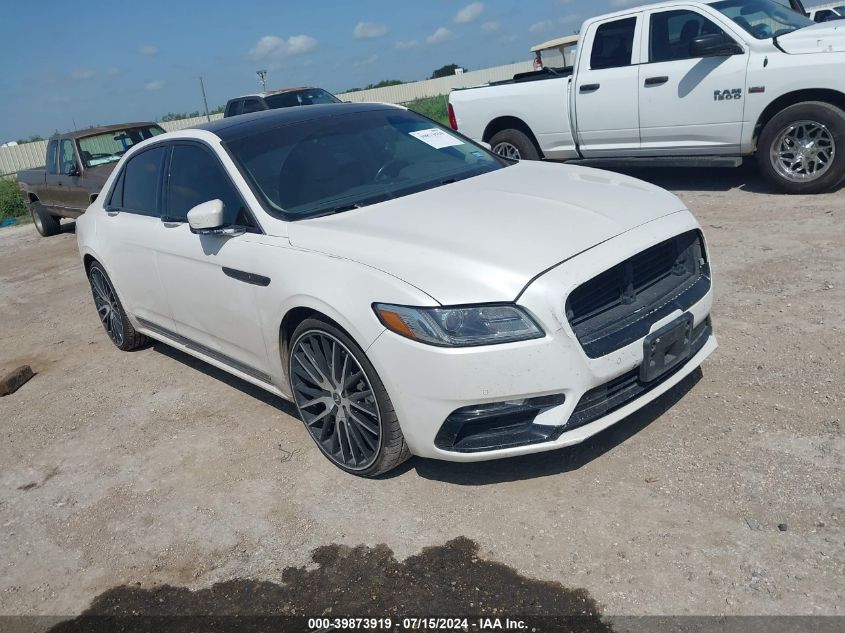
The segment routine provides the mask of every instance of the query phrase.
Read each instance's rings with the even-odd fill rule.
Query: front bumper
[[[389,392],[410,451],[416,455],[453,461],[478,461],[533,453],[576,444],[605,429],[660,396],[689,375],[716,349],[717,343],[709,330],[693,355],[646,390],[600,417],[590,416],[586,424],[576,409],[584,397],[593,400],[602,387],[635,371],[643,361],[643,338],[599,358],[588,358],[566,318],[564,304],[571,290],[617,263],[666,238],[698,227],[693,217],[686,211],[657,220],[602,244],[554,268],[530,284],[516,302],[531,312],[547,331],[544,338],[508,344],[469,348],[441,348],[420,344],[386,330],[366,352]],[[533,418],[533,426],[554,429],[536,441],[522,445],[467,452],[438,448],[437,436],[449,416],[458,409],[488,403],[563,395],[563,403],[546,408]],[[712,306],[712,288],[688,310],[697,329],[705,326]],[[684,312],[676,310],[651,324],[650,333],[678,318]]]

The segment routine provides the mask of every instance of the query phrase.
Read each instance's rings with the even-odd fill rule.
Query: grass
[[[15,218],[28,215],[27,209],[18,187],[18,183],[16,179],[0,179],[0,221],[11,218]]]
[[[410,109],[434,120],[448,127],[449,125],[447,110],[448,97],[442,94],[441,96],[419,99],[404,105]]]

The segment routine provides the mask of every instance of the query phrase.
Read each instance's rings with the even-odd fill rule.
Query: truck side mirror
[[[80,174],[79,166],[77,164],[73,164],[73,165],[69,167],[67,174],[68,176],[75,177],[79,176]]]
[[[744,51],[742,47],[722,34],[709,34],[696,37],[690,42],[689,53],[691,58],[719,57],[723,57],[742,54]]]

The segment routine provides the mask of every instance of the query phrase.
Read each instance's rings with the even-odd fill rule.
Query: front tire
[[[538,151],[532,140],[524,133],[519,130],[513,129],[506,129],[495,134],[490,140],[490,145],[493,152],[505,158],[512,160],[539,160],[540,156]]]
[[[761,172],[768,182],[780,190],[790,194],[813,194],[825,192],[837,186],[845,177],[845,113],[840,108],[824,102],[805,102],[788,107],[773,117],[765,126],[760,136],[757,151],[757,161]]]
[[[343,331],[323,319],[310,318],[305,320],[295,329],[289,350],[288,373],[296,406],[309,434],[326,457],[342,470],[363,477],[374,477],[393,469],[410,457],[394,408],[383,384],[362,349]]]
[[[89,266],[88,276],[96,308],[102,324],[109,337],[118,349],[125,351],[132,351],[145,345],[148,341],[147,337],[137,332],[130,322],[111,282],[105,271],[98,262],[94,262]]]
[[[61,227],[59,219],[49,213],[48,209],[40,201],[33,201],[28,204],[31,217],[38,233],[43,237],[48,237],[60,233]]]

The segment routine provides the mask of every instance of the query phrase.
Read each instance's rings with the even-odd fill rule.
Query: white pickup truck
[[[845,178],[845,20],[817,24],[775,0],[682,0],[627,9],[585,21],[574,66],[519,74],[511,80],[452,92],[448,100],[451,127],[476,140],[489,143],[498,154],[514,159],[595,159],[663,161],[673,165],[712,163],[740,165],[744,157],[755,155],[765,178],[787,193],[819,193],[835,187]]]

